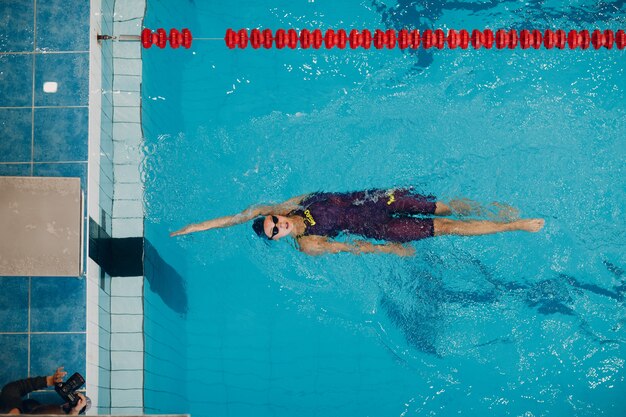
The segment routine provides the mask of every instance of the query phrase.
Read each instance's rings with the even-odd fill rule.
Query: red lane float
[[[367,28],[361,31],[353,29],[348,32],[343,29],[328,29],[323,33],[319,28],[312,31],[305,29],[300,31],[279,29],[274,33],[269,29],[252,29],[249,35],[246,29],[235,30],[228,28],[224,40],[229,49],[246,49],[249,40],[253,49],[276,47],[281,50],[287,45],[291,50],[299,47],[303,49],[337,48],[344,49],[348,46],[352,49],[361,48],[368,49],[373,45],[375,49],[392,49],[397,46],[400,50],[421,48],[453,49],[457,48],[466,49],[470,46],[476,49],[492,49],[495,44],[497,50],[521,48],[525,50],[530,48],[561,49],[589,49],[590,45],[596,50],[601,48],[612,49],[615,45],[620,51],[626,47],[626,34],[623,29],[617,31],[596,29],[590,34],[588,30],[566,32],[562,29],[541,31],[524,29],[520,31],[499,29],[495,33],[490,29],[468,31],[464,29],[457,31],[452,29],[446,33],[441,29],[423,31],[403,29],[399,31],[376,29],[373,35]],[[166,34],[157,31],[157,34],[147,34],[149,41],[147,47],[142,32],[142,42],[147,49],[153,43],[163,49],[167,40]]]
[[[154,34],[151,29],[145,28],[141,34],[141,42],[143,47],[147,49],[151,47],[153,44],[162,49],[166,47],[169,41],[170,46],[174,49],[178,48],[182,46],[187,49],[191,48],[192,39],[192,35],[189,29],[183,28],[180,32],[176,29],[171,29],[168,37],[167,33],[163,28],[159,28]],[[243,48],[246,48],[244,44]]]

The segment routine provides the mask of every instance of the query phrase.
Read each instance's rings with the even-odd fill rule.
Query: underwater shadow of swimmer
[[[623,277],[623,270],[608,261],[604,261],[605,267],[621,282],[610,289],[582,282],[570,275],[561,273],[552,278],[528,284],[505,282],[495,279],[489,270],[478,260],[469,258],[465,260],[477,267],[487,282],[493,287],[485,291],[457,291],[446,288],[441,280],[424,271],[415,272],[411,275],[416,277],[414,285],[402,287],[400,283],[394,288],[383,293],[379,300],[379,305],[394,325],[402,331],[408,344],[422,352],[441,357],[442,353],[438,347],[438,340],[445,306],[452,303],[468,307],[478,304],[496,304],[505,296],[515,293],[530,308],[543,315],[559,314],[578,317],[581,331],[599,343],[623,343],[619,340],[604,340],[595,335],[588,324],[576,312],[573,307],[575,294],[591,293],[622,302],[626,291],[626,281]],[[478,347],[502,343],[511,343],[507,337],[492,340],[472,347]],[[401,300],[412,300],[409,305]]]
[[[184,317],[187,313],[188,307],[188,301],[185,282],[181,275],[170,265],[163,260],[156,249],[152,246],[148,240],[145,240],[144,247],[144,272],[151,291],[157,294],[167,306],[180,315]]]
[[[437,293],[442,287],[441,282],[430,276],[423,275],[420,279],[420,285],[412,288],[415,296],[410,306],[401,302],[390,293],[383,293],[379,301],[380,306],[394,325],[402,331],[408,344],[421,351],[432,355],[439,356],[436,346],[439,323],[442,318],[441,308],[443,304],[442,300],[438,298]]]

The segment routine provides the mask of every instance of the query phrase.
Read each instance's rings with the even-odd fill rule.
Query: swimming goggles
[[[269,240],[272,240],[274,236],[276,236],[279,232],[278,223],[279,219],[276,216],[272,215],[271,218],[273,222],[275,225],[272,229],[272,233],[270,237],[269,236]]]

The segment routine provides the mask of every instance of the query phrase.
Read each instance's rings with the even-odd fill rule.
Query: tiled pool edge
[[[91,0],[90,89],[90,110],[94,116],[90,125],[89,183],[92,190],[100,189],[100,193],[91,193],[88,216],[99,221],[101,226],[114,238],[143,237],[143,189],[139,170],[142,154],[143,135],[141,129],[141,51],[139,42],[112,42],[99,44],[96,39],[98,34],[115,35],[140,35],[146,5],[144,0]],[[90,414],[143,415],[144,336],[143,331],[143,277],[101,277],[100,267],[90,259],[88,267],[87,301],[87,389],[95,406]],[[102,83],[101,70],[113,72],[111,83]],[[96,11],[103,15],[107,7],[112,10],[110,26]],[[112,51],[111,63],[102,59],[103,49]],[[109,148],[104,145],[108,139],[113,144]],[[101,134],[105,140],[100,143]],[[102,185],[108,181],[110,186]]]
[[[110,304],[108,293],[102,286],[100,267],[89,257],[87,261],[86,304],[86,389],[93,405],[88,414],[99,414],[110,413]],[[106,30],[105,10],[109,4],[106,0],[90,0],[89,89],[89,125],[88,188],[93,192],[88,193],[87,209],[89,217],[101,221],[102,205],[107,206],[103,199],[111,197],[98,192],[105,177],[101,172],[101,154],[107,154],[101,148],[101,133],[103,122],[102,90],[103,55],[96,36]]]
[[[121,238],[143,236],[143,186],[140,174],[140,166],[142,158],[143,136],[141,121],[141,91],[142,73],[141,44],[137,41],[122,41],[113,43],[113,139],[114,157],[113,161],[114,179],[114,195],[112,221],[112,237]],[[115,0],[114,35],[140,35],[146,8],[146,0]]]
[[[141,47],[139,42],[113,42],[113,49],[113,178],[112,238],[143,237],[143,186],[140,174],[140,166],[142,158],[143,136],[141,125],[141,92],[142,72]],[[143,276],[131,277],[111,277],[111,413],[120,415],[144,414],[144,357]],[[113,24],[113,35],[140,35],[146,8],[146,0],[115,0]]]

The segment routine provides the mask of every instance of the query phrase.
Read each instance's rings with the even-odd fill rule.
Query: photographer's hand
[[[79,415],[80,411],[87,405],[87,401],[85,396],[81,393],[80,392],[76,392],[76,394],[79,398],[79,400],[76,406],[70,410],[69,415]]]
[[[54,373],[53,375],[49,376],[46,377],[46,381],[48,386],[53,386],[55,383],[62,382],[64,377],[68,374],[64,371],[64,367],[59,367]]]

